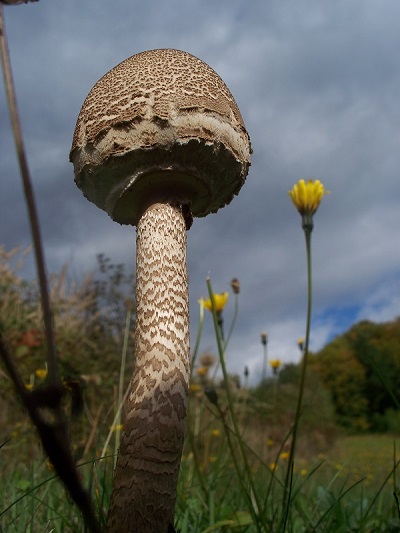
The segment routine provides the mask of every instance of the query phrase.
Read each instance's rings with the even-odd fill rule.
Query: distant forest
[[[317,353],[310,355],[310,370],[318,375],[321,381],[330,392],[334,407],[337,423],[347,428],[357,430],[388,431],[399,432],[400,428],[400,317],[393,321],[377,324],[366,320],[358,323],[345,333],[337,337]]]

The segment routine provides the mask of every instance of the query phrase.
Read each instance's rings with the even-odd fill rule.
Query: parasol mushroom
[[[250,163],[250,140],[234,98],[220,77],[204,62],[185,52],[167,49],[142,52],[125,60],[110,71],[95,84],[84,102],[77,121],[70,156],[74,169],[76,183],[86,197],[119,223],[137,225],[136,262],[135,362],[116,467],[107,530],[115,532],[165,533],[173,530],[174,504],[184,436],[190,367],[189,340],[189,313],[186,256],[186,229],[190,228],[192,216],[202,217],[228,204],[239,191],[245,180]]]

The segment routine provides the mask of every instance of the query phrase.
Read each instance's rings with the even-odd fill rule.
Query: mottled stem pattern
[[[106,530],[110,532],[166,533],[173,530],[175,497],[184,437],[190,368],[189,349],[189,316],[186,253],[186,233],[185,222],[179,206],[157,203],[148,208],[139,221],[137,232],[135,362],[130,393],[127,401],[124,425],[114,478],[114,485]]]

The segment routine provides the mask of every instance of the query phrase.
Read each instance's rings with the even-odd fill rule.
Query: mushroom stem
[[[117,532],[166,533],[173,530],[175,498],[184,437],[190,365],[189,350],[189,312],[186,255],[186,230],[184,218],[180,207],[166,203],[157,203],[150,206],[142,216],[137,226],[135,361],[130,393],[127,400],[124,425],[114,478],[114,485],[106,531]]]

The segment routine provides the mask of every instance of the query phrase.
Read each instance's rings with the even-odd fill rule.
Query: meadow
[[[241,436],[248,462],[246,466],[238,462],[238,442],[228,443],[232,439],[231,428],[226,426],[220,414],[198,390],[191,397],[188,430],[181,470],[176,508],[176,526],[180,532],[237,531],[281,531],[283,489],[288,457],[287,447],[267,436],[273,431],[277,438],[280,428],[267,424],[262,427],[255,411],[263,408],[254,404],[251,409],[241,402],[236,412],[243,421],[240,425]],[[323,441],[316,426],[300,444],[295,462],[290,512],[285,531],[398,531],[398,509],[394,495],[396,485],[394,436],[385,435],[349,435],[330,429],[329,436],[334,444]],[[25,427],[15,428],[0,454],[0,463],[3,474],[0,492],[0,530],[5,532],[40,531],[85,531],[83,520],[48,461],[41,453],[34,430],[27,421]],[[108,437],[107,428],[98,423],[97,427],[92,427],[88,439],[95,431],[96,437],[77,462],[78,470],[91,494],[100,522],[104,526],[111,488],[116,427],[105,452],[103,446]],[[255,524],[254,513],[259,516],[257,504],[247,483],[243,485],[241,478],[249,476],[263,508],[261,523]],[[250,402],[252,391],[247,391],[246,396]],[[30,454],[26,448],[26,441],[30,442]],[[86,424],[91,423],[86,415]]]
[[[232,376],[229,372],[229,358],[222,378],[216,372],[224,362],[217,353],[197,353],[201,338],[202,321],[216,319],[216,343],[225,355],[228,345],[222,334],[223,307],[214,318],[210,301],[200,301],[199,334],[192,353],[192,375],[186,436],[179,481],[175,517],[177,530],[182,532],[251,531],[397,531],[400,525],[397,498],[397,435],[350,431],[336,424],[332,399],[315,373],[310,369],[304,382],[303,403],[292,470],[288,469],[301,380],[301,368],[297,365],[281,367],[270,360],[271,369],[277,367],[258,387],[248,388],[245,377]],[[129,381],[135,304],[125,296],[132,290],[132,279],[121,265],[113,265],[109,259],[99,255],[99,272],[77,284],[70,283],[66,269],[50,278],[50,291],[55,313],[56,332],[65,393],[63,407],[68,417],[73,454],[80,475],[90,493],[100,525],[104,527],[112,486],[112,474],[121,428],[120,403]],[[54,532],[87,530],[80,512],[72,501],[43,451],[35,430],[15,394],[7,374],[2,372],[0,392],[2,403],[0,465],[2,473],[0,492],[0,532],[38,531]],[[40,331],[41,314],[36,283],[23,280],[18,273],[27,251],[1,249],[0,258],[2,332],[11,346],[26,387],[31,390],[39,390],[46,385],[47,371],[43,354],[45,341]],[[232,291],[232,301],[241,295]]]

